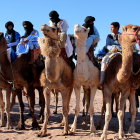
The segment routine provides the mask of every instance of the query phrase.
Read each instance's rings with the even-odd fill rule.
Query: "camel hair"
[[[96,132],[95,125],[94,127],[93,115],[94,111],[93,104],[94,99],[98,84],[99,84],[99,71],[97,67],[93,65],[94,64],[90,61],[88,55],[87,57],[86,46],[86,40],[88,36],[89,28],[87,29],[84,27],[78,24],[74,26],[74,35],[76,39],[76,45],[77,59],[77,63],[76,67],[74,71],[74,88],[76,99],[75,116],[74,121],[71,127],[71,130],[69,130],[73,133],[76,131],[77,119],[80,109],[80,90],[82,86],[85,86],[86,88],[90,88],[90,104],[89,108],[90,120],[90,131],[92,132]]]
[[[133,53],[134,47],[140,34],[139,26],[133,25],[127,25],[122,28],[123,30],[122,35],[119,36],[119,40],[122,47],[122,55],[120,54],[117,55],[110,63],[107,69],[106,70],[105,80],[103,86],[103,96],[106,104],[105,123],[103,130],[103,132],[101,136],[101,140],[106,140],[107,138],[107,131],[110,120],[112,115],[111,112],[111,101],[112,93],[119,93],[120,91],[119,106],[118,116],[119,124],[119,137],[120,139],[124,137],[123,123],[124,113],[124,108],[126,100],[128,97],[129,95],[131,106],[131,125],[129,129],[130,132],[134,132],[135,128],[135,121],[136,113],[135,98],[135,94],[133,94],[134,91],[131,85],[130,78],[132,73],[133,61]]]
[[[40,46],[41,52],[41,53],[45,58],[45,69],[41,76],[40,81],[41,79],[41,83],[44,88],[45,106],[45,118],[43,126],[41,130],[38,134],[38,136],[45,136],[47,132],[47,129],[48,119],[50,115],[50,93],[52,89],[56,89],[57,90],[61,93],[62,97],[63,111],[63,119],[64,129],[63,134],[68,134],[68,120],[69,104],[71,95],[73,88],[73,73],[71,68],[67,62],[62,58],[60,54],[61,52],[60,46],[59,45],[63,43],[61,42],[60,44],[60,35],[58,35],[57,30],[45,24],[41,26],[41,31],[43,32],[44,36],[43,38],[39,38],[38,41]]]
[[[29,102],[29,106],[31,111],[32,119],[32,127],[36,129],[36,128],[40,128],[37,122],[36,118],[34,114],[34,105],[35,103],[33,97],[34,99],[34,86],[39,86],[40,83],[39,78],[40,75],[43,68],[41,67],[43,66],[39,66],[39,69],[37,66],[33,67],[33,65],[29,64],[28,63],[28,62],[30,58],[30,54],[24,54],[20,57],[18,58],[12,63],[10,63],[9,59],[8,61],[7,50],[8,47],[5,39],[3,33],[0,33],[0,54],[1,52],[0,59],[0,63],[1,67],[0,74],[0,89],[2,89],[6,90],[6,102],[5,107],[7,118],[7,127],[9,128],[11,127],[10,118],[10,102],[11,92],[14,92],[17,94],[20,106],[20,119],[19,128],[21,129],[25,129],[24,118],[23,111],[24,113],[24,105],[22,99],[21,89],[24,87],[27,89],[27,97]],[[2,92],[0,92],[0,96],[1,114],[2,126],[4,126],[4,105],[3,96]],[[17,89],[14,91],[12,90],[12,86],[15,85],[13,86]],[[13,85],[9,84],[12,82],[13,84]],[[43,111],[45,110],[43,109],[42,109]]]

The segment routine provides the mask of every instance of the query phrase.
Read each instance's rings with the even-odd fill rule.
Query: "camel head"
[[[123,41],[133,44],[131,45],[133,46],[137,43],[138,43],[140,47],[140,26],[136,25],[128,24],[130,25],[125,25],[127,26],[122,27],[122,35],[120,35],[119,40],[121,44]]]
[[[46,24],[44,24],[41,26],[41,30],[44,36],[49,37],[53,39],[57,39],[56,40],[58,39],[58,35],[57,28],[51,27]]]
[[[85,27],[78,24],[74,25],[74,35],[76,38],[81,40],[86,41],[86,40],[88,36],[89,31],[90,29],[89,28],[85,28]]]
[[[0,52],[6,51],[7,50],[7,46],[6,39],[5,40],[4,35],[1,31],[0,34]]]

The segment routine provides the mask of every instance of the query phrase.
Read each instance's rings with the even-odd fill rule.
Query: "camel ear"
[[[126,32],[127,31],[127,27],[125,26],[123,26],[122,29],[122,31]]]

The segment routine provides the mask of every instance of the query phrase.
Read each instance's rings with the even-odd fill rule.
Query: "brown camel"
[[[107,138],[107,131],[110,119],[111,119],[111,101],[112,93],[116,93],[120,92],[119,105],[118,117],[119,121],[119,136],[120,140],[124,135],[123,124],[124,112],[124,108],[126,100],[128,97],[129,95],[131,106],[131,114],[132,116],[131,121],[131,125],[129,129],[132,132],[134,132],[135,128],[134,124],[135,122],[136,113],[135,98],[135,94],[129,94],[134,91],[133,90],[131,87],[130,77],[131,77],[133,62],[133,54],[134,46],[137,41],[138,36],[139,38],[140,32],[139,27],[134,25],[128,25],[124,27],[123,28],[123,32],[121,36],[120,34],[120,41],[122,48],[122,55],[120,55],[118,54],[110,63],[107,69],[106,68],[106,73],[105,80],[103,86],[103,92],[106,105],[105,122],[103,133],[101,136],[101,140],[106,140]]]
[[[38,135],[39,136],[45,136],[47,131],[47,126],[48,120],[50,113],[50,93],[52,89],[56,89],[57,90],[61,93],[62,97],[63,109],[63,116],[64,130],[63,134],[68,134],[68,120],[69,104],[72,91],[73,87],[73,75],[71,67],[69,66],[65,60],[64,61],[62,57],[60,54],[60,48],[58,44],[59,44],[59,35],[57,34],[57,30],[54,29],[45,24],[46,25],[42,25],[41,29],[44,35],[44,37],[39,39],[38,41],[41,49],[41,53],[45,58],[45,69],[41,77],[41,82],[44,87],[45,107],[45,118],[43,126],[41,130]]]
[[[30,54],[24,54],[11,64],[8,59],[7,54],[7,44],[5,38],[4,38],[2,33],[0,33],[0,54],[1,52],[0,59],[0,63],[1,67],[0,74],[1,81],[0,86],[1,89],[6,89],[6,110],[8,119],[7,120],[7,126],[10,127],[10,113],[9,115],[10,109],[10,95],[12,87],[14,86],[17,89],[14,91],[17,95],[19,100],[20,106],[20,128],[23,129],[24,129],[24,117],[23,113],[24,109],[24,105],[22,101],[22,97],[21,90],[24,86],[27,90],[27,95],[31,112],[32,118],[33,118],[32,127],[35,128],[39,128],[39,126],[35,117],[34,112],[34,98],[33,100],[34,94],[34,86],[37,86],[39,82],[39,77],[41,73],[42,69],[42,66],[36,66],[29,64],[28,63],[28,62],[30,58]],[[2,94],[0,94],[1,95],[0,97],[2,109],[1,113],[2,117],[4,112],[3,113],[4,108],[3,103]],[[4,123],[3,116],[2,118],[2,124]],[[13,84],[8,84],[11,83]]]
[[[74,28],[74,33],[76,40],[77,58],[77,63],[76,67],[74,71],[74,88],[76,97],[76,101],[75,116],[74,121],[71,127],[71,132],[75,133],[74,132],[76,131],[77,119],[80,109],[80,92],[81,86],[83,86],[87,88],[90,88],[90,104],[89,108],[90,118],[90,131],[92,132],[96,132],[95,125],[94,127],[93,115],[94,111],[93,104],[94,99],[97,87],[99,83],[99,71],[97,67],[93,65],[93,64],[89,59],[89,58],[86,53],[86,40],[88,36],[89,29],[87,29],[84,27],[80,25],[75,25]]]

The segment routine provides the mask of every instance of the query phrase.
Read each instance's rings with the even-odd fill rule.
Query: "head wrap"
[[[9,27],[11,25],[14,29],[14,25],[13,22],[9,21],[5,24],[5,28],[8,29],[8,25]]]
[[[59,18],[59,15],[57,11],[54,10],[50,12],[49,15],[51,18]]]
[[[94,23],[91,22],[95,21],[95,18],[91,16],[87,16],[84,21],[85,23],[82,25],[86,28],[90,28],[90,30],[88,34],[88,36],[95,34],[94,33]]]
[[[95,19],[95,18],[91,16],[87,16],[84,21],[85,23],[89,23],[96,20]]]
[[[60,20],[59,17],[59,13],[58,15],[57,11],[54,10],[50,12],[49,15],[50,19],[54,24],[57,28],[57,24]]]
[[[30,35],[33,30],[33,24],[29,21],[23,21],[23,23],[22,24],[25,30],[25,34],[24,37],[26,37]]]
[[[6,30],[7,28],[6,35],[9,35],[10,33],[11,37],[9,40],[10,43],[15,42],[16,38],[15,40],[15,32],[13,28],[14,28],[14,25],[12,21],[8,21],[5,25]],[[10,29],[8,28],[11,24],[12,28]]]

